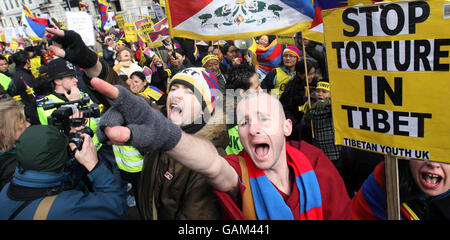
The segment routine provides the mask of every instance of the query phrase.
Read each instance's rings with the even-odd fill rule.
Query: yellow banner
[[[147,43],[147,46],[151,48],[157,48],[163,46],[163,45],[162,41],[157,41],[159,42],[153,42]]]
[[[147,45],[152,42],[148,34],[151,32],[153,32],[153,24],[151,21],[149,22],[144,23],[139,26],[138,34]]]
[[[125,19],[123,14],[117,14],[119,15],[115,15],[116,22],[120,29],[124,29],[125,23]]]
[[[450,163],[449,153],[450,147],[447,143],[450,138],[450,112],[446,106],[450,101],[450,86],[448,82],[450,61],[449,57],[450,45],[450,21],[450,5],[448,1],[437,0],[435,1],[400,1],[331,10],[324,14],[324,28],[328,66],[332,99],[332,108],[335,130],[336,144],[382,153],[404,158],[420,159]]]
[[[125,40],[128,42],[137,42],[138,40],[138,38],[136,28],[134,23],[126,23],[124,24]]]
[[[276,36],[278,44],[287,45],[295,45],[295,41],[294,36],[293,34],[289,34],[287,35],[278,35]]]

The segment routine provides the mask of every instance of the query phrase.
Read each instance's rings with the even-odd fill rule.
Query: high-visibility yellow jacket
[[[0,73],[0,83],[3,87],[6,91],[7,90],[11,82],[11,78],[2,73]]]
[[[144,156],[135,148],[131,146],[123,146],[113,145],[113,150],[116,162],[118,166],[118,168],[122,170],[127,172],[134,173],[142,171],[144,160]]]
[[[100,118],[89,118],[87,125],[90,129],[91,128],[94,133],[94,137],[92,139],[96,147],[98,151],[101,147],[101,143],[99,141],[96,133]],[[48,125],[48,117],[52,114],[55,109],[56,108],[45,110],[44,110],[42,106],[38,106],[37,109],[39,119],[42,125]],[[39,105],[53,103],[59,103],[66,102],[62,99],[56,95],[55,94],[51,94],[47,96],[46,97]],[[87,93],[81,92],[81,97],[89,97]],[[91,99],[90,104],[92,104],[93,103]]]

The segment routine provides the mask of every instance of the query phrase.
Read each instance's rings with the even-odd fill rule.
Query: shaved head
[[[238,104],[236,110],[239,135],[244,148],[251,157],[256,166],[262,170],[269,170],[273,168],[278,164],[280,159],[285,158],[285,146],[286,142],[285,138],[291,134],[292,128],[292,120],[286,119],[283,108],[278,99],[264,92],[255,92],[245,96]]]
[[[252,92],[244,96],[239,102],[236,109],[238,120],[239,125],[239,115],[241,115],[252,110],[259,111],[266,109],[268,113],[277,113],[282,121],[286,120],[285,113],[283,107],[281,103],[278,99],[267,93],[262,91],[257,92]]]

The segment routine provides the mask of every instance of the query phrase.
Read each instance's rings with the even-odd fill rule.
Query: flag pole
[[[160,52],[158,47],[154,48],[156,47],[152,48],[154,50],[152,51],[156,52],[157,55],[160,60],[163,61],[162,56]],[[156,51],[154,51],[155,50],[156,48]]]
[[[302,50],[304,63],[305,73],[305,79],[307,87],[307,91],[308,103],[309,109],[311,109],[311,102],[310,91],[308,77],[307,63],[306,59],[306,55],[305,46],[303,40],[301,41],[302,45]],[[314,130],[313,121],[311,118],[311,128],[312,136],[313,140],[315,138],[314,134]]]
[[[69,11],[71,11],[71,9],[70,4],[68,0],[66,0],[66,3],[68,7]],[[81,9],[80,8],[80,10],[81,10]]]

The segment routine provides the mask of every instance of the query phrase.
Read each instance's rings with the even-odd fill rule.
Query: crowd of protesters
[[[48,37],[40,41],[29,41],[23,49],[10,49],[7,44],[1,42],[0,77],[0,219],[211,219],[324,219],[333,220],[366,219],[387,219],[383,155],[335,145],[331,103],[331,93],[324,44],[303,38],[300,32],[293,36],[296,45],[280,45],[274,36],[264,35],[256,38],[256,50],[241,49],[232,41],[202,44],[190,39],[168,38],[163,41],[163,46],[156,49],[127,42],[121,29],[113,28],[108,31],[97,32],[96,46],[86,47],[79,35],[72,31],[47,29]],[[449,219],[450,164],[410,160],[400,161],[400,194],[403,219]],[[87,116],[73,110],[81,106],[80,99],[87,99],[87,106],[98,106],[101,116]],[[55,113],[64,103],[71,104],[72,114],[66,119],[58,119]],[[93,134],[81,133],[77,138],[83,140],[81,145],[73,144],[74,133],[88,126]],[[71,122],[69,129],[62,129],[61,123]],[[280,57],[267,58],[269,52]],[[49,109],[48,104],[60,104]]]

